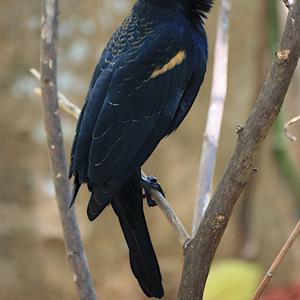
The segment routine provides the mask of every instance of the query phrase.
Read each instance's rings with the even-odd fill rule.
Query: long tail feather
[[[122,229],[129,249],[130,262],[132,270],[145,294],[149,297],[161,298],[164,294],[163,288],[161,283],[162,279],[158,263],[152,244],[144,216],[142,198],[142,191],[140,181],[140,177],[139,172],[132,176],[125,186],[111,202],[113,208],[118,217]]]
[[[111,199],[111,196],[104,193],[102,191],[98,186],[94,184],[92,188],[92,192],[88,205],[87,210],[87,214],[90,221],[92,221],[97,218],[97,217],[105,208],[109,203]]]
[[[81,184],[79,181],[78,176],[79,175],[75,174],[73,185],[73,187],[69,203],[68,208],[71,209],[71,208],[75,202],[76,197],[80,188]]]

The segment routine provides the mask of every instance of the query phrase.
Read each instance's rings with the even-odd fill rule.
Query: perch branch
[[[287,254],[294,242],[300,234],[300,219],[290,235],[282,248],[264,277],[259,286],[253,298],[253,300],[259,300],[265,289],[269,283],[275,273]]]
[[[297,140],[296,136],[292,135],[289,131],[288,128],[292,125],[300,121],[300,115],[298,116],[293,118],[286,123],[285,122],[284,129],[285,133],[287,137],[288,137],[291,142],[295,142]]]
[[[190,237],[186,230],[184,226],[169,203],[159,192],[155,190],[151,190],[151,194],[153,198],[159,207],[167,218],[170,224],[171,224],[175,231],[179,241],[183,247],[190,239]],[[59,103],[59,107],[63,110],[77,119],[79,118],[80,113],[80,109],[62,93],[58,92]],[[36,79],[40,80],[40,75],[37,70],[32,68],[30,72]],[[38,87],[33,91],[39,96],[41,95],[41,91]]]
[[[62,134],[60,118],[58,112],[57,77],[57,56],[56,52],[58,24],[58,0],[43,0],[43,10],[41,34],[41,56],[40,60],[41,78],[41,88],[43,101],[45,129],[47,134],[48,149],[51,163],[52,175],[55,188],[57,202],[61,220],[66,250],[70,265],[74,275],[74,279],[81,300],[96,300],[96,295],[93,287],[91,274],[83,247],[77,222],[74,207],[68,214],[68,205],[71,192],[67,174],[67,166]]]
[[[173,227],[180,242],[183,247],[185,248],[187,244],[190,240],[191,239],[180,219],[177,216],[174,210],[169,203],[163,196],[162,194],[155,190],[151,190],[151,195],[159,207],[167,218],[169,222],[172,226]]]
[[[172,225],[181,244],[184,248],[190,240],[191,239],[181,221],[177,216],[175,212],[169,203],[161,193],[156,190],[152,189],[151,191],[151,195],[153,199],[157,204],[167,218],[170,224]],[[147,177],[147,175],[142,171],[143,176]]]
[[[227,90],[228,48],[229,50],[228,41],[229,18],[230,10],[230,0],[223,0],[221,3],[220,13],[218,23],[215,50],[215,54],[213,74],[211,96],[211,98],[202,148],[202,153],[199,167],[198,194],[195,206],[193,224],[193,234],[195,233],[205,212],[211,197],[211,189],[215,165],[223,115],[224,106]]]
[[[183,300],[197,300],[202,299],[204,289],[206,281],[214,255],[227,225],[236,201],[252,175],[257,173],[257,168],[255,168],[255,162],[257,154],[262,143],[279,113],[299,59],[300,51],[300,0],[295,0],[290,8],[286,24],[279,48],[274,58],[273,62],[256,103],[243,129],[239,131],[237,143],[236,147],[223,176],[217,187],[193,240],[189,243],[185,249],[184,266],[178,295],[178,299]]]

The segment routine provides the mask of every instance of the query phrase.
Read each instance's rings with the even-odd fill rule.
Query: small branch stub
[[[219,214],[217,217],[218,222],[221,223],[225,220],[225,216],[223,214]]]
[[[238,124],[236,127],[236,132],[238,135],[242,132],[244,128],[242,124]]]
[[[286,7],[289,9],[292,4],[293,4],[293,0],[282,0]]]
[[[298,116],[294,118],[293,118],[287,122],[284,126],[284,130],[286,135],[291,142],[295,142],[297,140],[296,136],[292,135],[288,130],[289,127],[294,124],[298,122],[300,122],[300,115]]]
[[[289,58],[291,52],[292,51],[288,49],[284,49],[282,50],[278,50],[276,53],[276,55],[280,62],[281,61],[287,61]]]
[[[253,167],[251,171],[253,175],[257,175],[259,172],[259,168],[257,167]]]

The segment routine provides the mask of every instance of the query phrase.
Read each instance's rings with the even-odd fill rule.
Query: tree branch
[[[269,283],[274,274],[277,270],[280,264],[281,264],[289,250],[293,244],[294,242],[300,234],[300,219],[297,224],[277,256],[273,262],[271,266],[264,277],[257,290],[253,298],[253,300],[259,300],[265,289]]]
[[[178,238],[178,239],[182,246],[185,246],[190,239],[190,237],[181,221],[176,214],[174,210],[169,203],[159,192],[155,190],[151,190],[151,194],[153,198],[168,220],[174,229]],[[66,112],[71,115],[78,120],[80,113],[80,109],[63,94],[59,92],[58,93],[59,107]],[[40,76],[39,72],[35,69],[31,67],[30,72],[36,79],[40,80]],[[41,96],[41,91],[38,87],[33,91],[39,96]],[[147,176],[144,172],[142,173]]]
[[[155,190],[151,190],[151,195],[153,199],[157,204],[167,218],[170,224],[171,224],[175,231],[179,241],[180,241],[181,245],[185,248],[187,244],[191,239],[181,221],[177,216],[175,212],[168,202],[163,196],[161,193]]]
[[[71,192],[67,174],[67,166],[60,120],[58,112],[58,106],[57,83],[56,77],[57,71],[57,56],[56,52],[58,24],[58,0],[43,0],[43,10],[41,34],[41,87],[43,100],[45,129],[47,134],[48,149],[51,163],[53,181],[55,186],[56,198],[60,215],[63,231],[65,245],[70,266],[74,274],[74,278],[79,294],[81,300],[96,300],[96,295],[92,283],[92,279],[83,247],[77,222],[74,208],[68,213],[68,205]]]
[[[230,0],[222,0],[221,5],[217,29],[217,33],[215,49],[215,56],[213,73],[211,97],[203,143],[202,148],[202,153],[199,167],[198,194],[195,206],[193,224],[193,234],[195,233],[209,203],[211,195],[211,189],[215,165],[223,115],[224,106],[227,90],[228,48],[229,50],[228,41],[229,18],[230,10]]]
[[[300,0],[295,0],[290,8],[284,32],[280,44],[279,49],[274,58],[273,62],[255,106],[246,123],[244,128],[239,132],[237,144],[228,166],[214,194],[202,220],[194,238],[187,246],[185,252],[184,265],[178,297],[181,300],[194,300],[202,299],[204,288],[212,261],[221,238],[227,225],[235,204],[239,196],[252,175],[258,172],[255,166],[255,159],[260,146],[268,133],[280,110],[300,56]]]
[[[75,118],[78,119],[78,118],[80,114],[80,109],[65,96],[65,95],[58,91],[58,103],[60,108],[61,108],[67,113],[71,115]],[[32,75],[39,81],[41,80],[41,78],[40,74],[36,69],[32,68],[29,70]],[[41,96],[41,90],[40,88],[36,88],[33,92],[39,96]]]

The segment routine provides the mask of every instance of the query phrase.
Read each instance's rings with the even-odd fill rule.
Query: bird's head
[[[210,10],[213,4],[213,0],[145,0],[148,2],[157,4],[157,5],[166,7],[175,5],[179,4],[186,12],[195,23],[203,23],[203,19],[206,18],[206,15]]]
[[[198,23],[199,22],[203,23],[203,19],[206,18],[206,15],[210,10],[213,4],[213,0],[176,0],[182,2],[183,4],[191,15],[192,19],[196,22]]]

